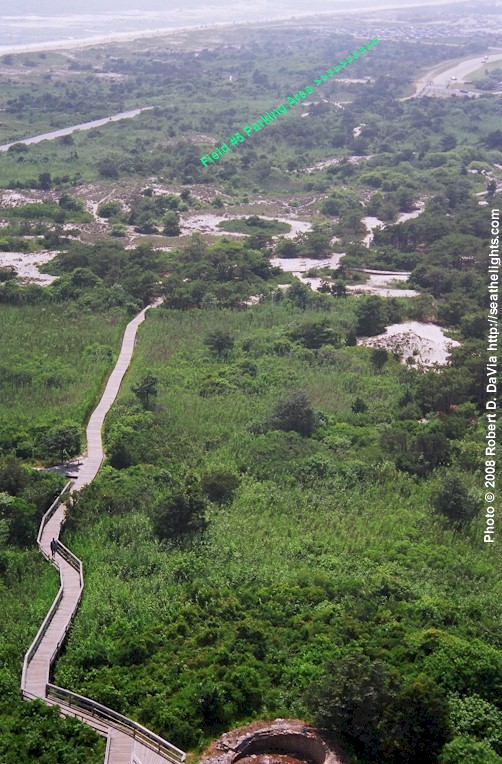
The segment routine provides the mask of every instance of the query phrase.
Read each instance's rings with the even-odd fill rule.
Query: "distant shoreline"
[[[202,24],[186,27],[165,27],[161,29],[146,30],[134,32],[119,32],[112,35],[103,35],[71,40],[59,40],[21,45],[0,45],[0,56],[12,54],[17,54],[63,50],[71,50],[115,43],[125,43],[148,38],[162,37],[173,34],[230,27],[254,26],[288,21],[296,19],[314,19],[318,17],[326,17],[338,15],[346,16],[363,13],[378,13],[382,11],[397,10],[408,10],[425,7],[436,7],[457,4],[452,0],[439,0],[439,2],[418,2],[403,6],[398,4],[379,7],[363,7],[358,9],[296,14],[274,18],[267,18],[245,22],[239,21],[222,22],[211,24]],[[459,0],[466,3],[470,0]]]

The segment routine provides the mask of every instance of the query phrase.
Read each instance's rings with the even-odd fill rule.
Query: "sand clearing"
[[[384,333],[367,339],[358,340],[358,344],[369,347],[381,347],[393,352],[401,353],[403,363],[409,363],[408,358],[413,366],[430,367],[436,364],[445,365],[448,361],[451,348],[458,347],[460,343],[445,336],[443,329],[435,324],[427,324],[413,321],[388,326]]]

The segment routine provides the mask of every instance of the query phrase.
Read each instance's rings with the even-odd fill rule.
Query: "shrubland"
[[[6,406],[0,429],[0,591],[6,614],[1,630],[4,735],[0,754],[7,763],[102,761],[103,748],[92,732],[38,704],[21,703],[18,690],[21,660],[58,587],[54,574],[34,548],[37,523],[62,483],[58,477],[25,466],[52,463],[80,451],[85,421],[112,366],[126,319],[159,295],[165,305],[148,313],[122,391],[105,424],[107,463],[96,479],[77,496],[65,529],[65,541],[85,561],[86,594],[54,679],[141,721],[182,747],[197,749],[229,727],[263,716],[296,715],[328,727],[339,735],[353,764],[496,764],[502,760],[500,613],[500,574],[494,545],[483,545],[480,482],[484,446],[485,344],[487,217],[473,191],[499,203],[495,185],[481,174],[502,161],[497,102],[492,97],[400,101],[418,67],[450,58],[453,49],[390,42],[356,64],[366,85],[329,84],[303,120],[300,107],[208,170],[198,160],[204,151],[238,129],[242,113],[258,114],[287,93],[292,81],[318,77],[320,58],[329,62],[354,44],[351,36],[276,29],[251,34],[241,48],[171,51],[164,62],[155,50],[122,50],[118,56],[82,50],[70,63],[50,54],[68,72],[54,81],[12,82],[1,132],[15,140],[29,112],[34,132],[148,103],[156,107],[136,118],[31,147],[18,144],[0,156],[0,186],[40,191],[45,200],[3,209],[2,250],[27,251],[54,246],[60,254],[44,269],[60,277],[50,287],[18,286],[7,269],[0,272],[2,339],[0,390]],[[249,197],[308,208],[313,230],[292,240],[271,237],[286,231],[279,223],[266,224],[246,205],[246,220],[223,224],[249,235],[244,239],[180,239],[168,254],[143,245],[128,249],[106,236],[90,244],[70,240],[64,223],[87,224],[81,185],[93,181],[108,193],[96,211],[119,239],[133,225],[136,234],[178,237],[180,217],[211,189],[212,210]],[[438,321],[462,341],[445,368],[427,371],[403,366],[395,354],[359,347],[355,342],[406,318]],[[352,298],[345,289],[362,267],[408,270],[420,296],[413,299]],[[322,259],[335,251],[348,253],[318,294],[270,266],[269,256]],[[376,215],[387,224],[369,248],[361,245],[364,215]],[[398,214],[412,211],[419,200],[426,206],[421,216],[398,225]],[[478,53],[481,42],[459,43],[454,55]],[[134,178],[139,188],[122,196],[121,183]],[[169,193],[153,193],[152,180],[169,186]],[[105,71],[120,75],[116,81],[94,76]]]
[[[482,450],[481,406],[469,393],[469,384],[452,392],[453,406],[444,402],[446,379],[473,373],[461,364],[439,373],[406,369],[394,357],[376,358],[371,350],[345,345],[345,331],[355,323],[357,300],[328,298],[330,308],[300,307],[287,297],[278,303],[271,298],[247,311],[157,309],[141,331],[137,352],[118,401],[108,419],[106,437],[110,465],[79,496],[68,521],[65,540],[87,563],[87,592],[64,657],[58,663],[57,680],[133,716],[179,744],[191,748],[235,724],[263,716],[298,715],[326,725],[341,736],[354,761],[456,761],[454,751],[482,749],[496,761],[500,751],[495,732],[487,738],[481,728],[484,708],[500,729],[499,691],[502,665],[496,626],[498,574],[494,555],[483,546],[478,473]],[[142,403],[133,393],[147,371],[156,381],[156,395]],[[314,344],[308,339],[315,323],[325,330]],[[366,405],[354,411],[356,398]]]

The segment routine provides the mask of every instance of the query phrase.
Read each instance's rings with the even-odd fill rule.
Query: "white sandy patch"
[[[227,216],[220,216],[210,213],[206,213],[180,220],[181,235],[186,235],[195,232],[210,234],[241,237],[245,235],[240,233],[223,231],[217,227],[219,222],[226,219],[231,219]]]
[[[403,212],[399,214],[396,220],[396,223],[401,223],[407,221],[405,220],[413,219],[417,218],[423,212],[425,205],[425,201],[419,201],[416,203],[417,209],[410,212]]]
[[[309,286],[314,290],[318,290],[324,280],[322,277],[309,277],[305,275],[311,268],[327,268],[336,269],[339,265],[344,253],[337,253],[329,257],[321,260],[309,258],[271,258],[270,262],[272,266],[279,267],[285,272],[290,273],[295,276],[303,283]]]
[[[364,269],[363,272],[371,274],[369,280],[363,284],[347,286],[347,290],[355,295],[374,294],[384,297],[413,297],[419,294],[415,289],[396,288],[396,282],[405,283],[410,276],[410,272],[381,271]],[[337,253],[328,258],[321,260],[316,260],[309,258],[298,258],[294,259],[276,258],[271,259],[271,264],[278,267],[287,272],[291,273],[313,289],[318,290],[323,279],[316,277],[306,277],[306,272],[312,268],[319,268],[328,267],[332,269],[338,268],[344,253]],[[374,216],[367,216],[361,219],[366,226],[368,233],[362,242],[368,247],[373,239],[374,231],[377,227],[385,227],[385,223]],[[400,214],[397,220],[399,222],[418,217],[422,212],[425,206],[425,202],[421,201],[417,203],[417,209],[410,212]],[[331,242],[336,242],[336,236]],[[327,160],[332,162],[336,160]]]
[[[322,259],[302,258],[271,258],[270,262],[274,266],[279,267],[284,271],[299,277],[303,275],[312,268],[323,268],[328,267],[332,269],[338,268],[341,259],[345,253],[337,253],[327,258]]]
[[[323,281],[323,279],[319,277],[312,277],[298,276],[299,279],[304,283],[310,286],[313,291],[318,291]]]
[[[385,223],[376,217],[372,216],[367,216],[361,219],[365,225],[368,231],[368,233],[363,240],[364,246],[369,247],[372,241],[374,236],[373,231],[378,227],[384,227]]]
[[[0,204],[4,207],[17,207],[22,206],[26,204],[37,203],[41,201],[41,199],[26,193],[16,192],[15,191],[3,193],[0,200]]]
[[[410,272],[391,272],[363,271],[371,274],[369,280],[363,284],[357,285],[348,285],[346,289],[355,295],[364,294],[375,294],[385,297],[413,297],[420,293],[411,289],[401,289],[395,288],[396,282],[406,283]],[[307,284],[314,290],[318,290],[324,278],[320,277],[309,277],[305,274],[312,268],[327,268],[334,269],[338,268],[345,253],[335,253],[331,257],[320,260],[309,258],[270,258],[271,265],[279,267],[284,271],[296,276],[301,282]]]
[[[0,267],[13,267],[17,274],[18,280],[25,284],[32,283],[42,286],[46,286],[56,280],[57,276],[40,273],[37,266],[49,262],[60,253],[57,251],[41,251],[43,252],[32,253],[0,252]]]
[[[374,295],[378,295],[382,297],[413,297],[419,294],[416,290],[410,289],[402,289],[382,287],[374,287],[366,283],[359,285],[348,285],[346,289],[356,295],[360,294],[365,295],[371,294]]]
[[[418,366],[429,367],[435,364],[443,365],[447,363],[451,348],[458,347],[460,343],[445,336],[442,328],[434,324],[427,324],[414,321],[398,324],[394,324],[388,327],[383,334],[357,341],[359,345],[370,347],[381,347],[393,352],[400,352],[402,356],[402,362],[406,363],[407,359],[411,358],[414,364]]]
[[[368,234],[364,237],[363,242],[365,246],[369,247],[373,240],[374,236],[374,231],[378,226],[385,228],[385,223],[376,217],[372,216],[367,216],[361,219],[368,231]],[[396,219],[396,224],[405,222],[407,220],[416,218],[423,212],[426,202],[420,201],[416,203],[417,209],[410,212],[401,212]]]
[[[218,223],[225,220],[240,219],[246,219],[252,215],[234,215],[230,214],[218,215],[209,213],[199,215],[180,220],[180,224],[182,235],[186,235],[196,231],[203,233],[224,236],[234,236],[241,237],[247,235],[242,233],[224,231],[218,227]],[[287,238],[294,238],[297,234],[311,230],[312,226],[310,222],[303,221],[281,217],[272,217],[263,215],[259,215],[260,218],[271,221],[275,220],[289,224],[292,227],[290,232],[277,235]],[[257,228],[257,234],[261,230]]]
[[[312,229],[312,223],[295,219],[291,219],[284,217],[279,217],[275,218],[263,216],[259,216],[271,220],[275,219],[281,222],[289,224],[291,226],[291,230],[289,233],[279,234],[280,236],[284,236],[285,238],[292,239],[296,236],[301,233],[306,233]]]
[[[333,157],[318,162],[311,167],[303,169],[307,173],[311,173],[317,170],[321,170],[334,165],[341,163],[345,157]],[[347,158],[348,162],[352,164],[359,164],[360,162],[365,161],[372,158],[374,155],[353,155]]]
[[[247,300],[243,301],[243,304],[250,307],[260,302],[262,296],[260,295],[251,295]]]
[[[419,294],[416,290],[410,289],[400,289],[395,287],[397,283],[403,284],[407,282],[411,272],[394,272],[374,271],[365,269],[364,273],[369,274],[370,278],[364,284],[356,285],[348,285],[347,289],[355,294],[376,294],[385,297],[413,297]]]

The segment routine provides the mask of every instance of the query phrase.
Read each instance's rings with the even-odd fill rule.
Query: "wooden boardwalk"
[[[59,570],[61,588],[24,660],[21,688],[25,699],[41,698],[49,704],[60,706],[62,715],[75,716],[95,728],[99,733],[107,737],[105,764],[164,764],[168,761],[184,764],[185,753],[135,722],[91,700],[50,684],[50,672],[80,601],[84,584],[81,562],[59,540],[61,527],[64,522],[66,509],[64,499],[60,496],[44,516],[39,530],[38,543],[41,551]],[[117,395],[123,378],[132,358],[137,330],[149,308],[159,304],[159,300],[140,312],[126,327],[118,360],[109,378],[102,396],[91,416],[87,428],[87,453],[83,458],[78,477],[72,485],[72,490],[79,490],[94,479],[104,459],[101,431],[105,417]],[[51,556],[51,542],[54,538],[58,542],[55,556]]]

